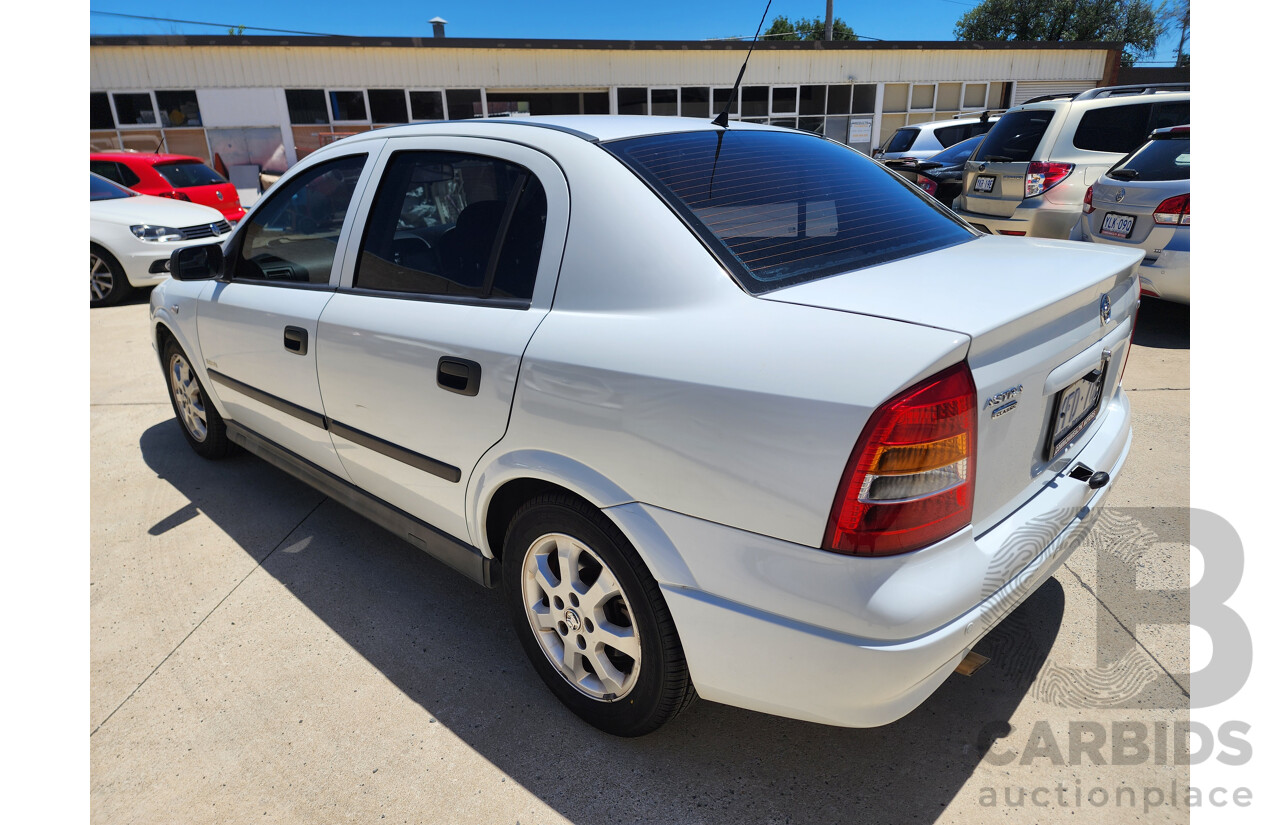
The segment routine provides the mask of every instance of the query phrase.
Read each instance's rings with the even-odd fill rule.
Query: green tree
[[[957,40],[984,41],[1109,41],[1124,43],[1124,63],[1131,64],[1136,57],[1152,54],[1166,24],[1159,19],[1159,11],[1150,0],[986,0],[965,14],[957,21],[954,32]]]
[[[768,30],[761,35],[762,39],[790,41],[801,40],[823,40],[825,31],[825,19],[821,17],[791,19],[780,15],[773,20]],[[833,22],[833,40],[857,40],[858,37],[852,28],[840,18],[835,18]]]

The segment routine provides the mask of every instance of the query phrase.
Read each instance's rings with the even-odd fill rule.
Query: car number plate
[[[1049,438],[1045,450],[1045,460],[1052,459],[1064,447],[1087,428],[1099,411],[1109,360],[1108,351],[1099,367],[1062,390],[1055,396]]]
[[[1100,234],[1119,238],[1129,238],[1132,232],[1135,220],[1134,216],[1117,213],[1107,213],[1104,217],[1100,230]]]
[[[988,193],[993,192],[995,180],[995,176],[985,175],[981,175],[976,178],[974,186],[974,191]]]

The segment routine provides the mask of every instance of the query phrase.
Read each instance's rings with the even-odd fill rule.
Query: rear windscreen
[[[916,137],[919,133],[919,129],[898,129],[893,135],[890,141],[886,146],[884,151],[894,153],[908,151],[913,144]]]
[[[962,222],[943,211],[930,198],[860,153],[834,142],[797,132],[728,130],[621,139],[603,145],[648,182],[682,216],[749,292],[755,294],[943,248],[977,237]]]
[[[154,168],[175,188],[219,184],[226,183],[225,179],[212,169],[200,162],[188,161],[190,162],[176,162],[156,164]]]
[[[1054,115],[1054,110],[1023,110],[1005,114],[993,126],[973,160],[981,162],[1030,162]]]
[[[1190,180],[1190,138],[1181,139],[1160,139],[1149,142],[1115,167],[1112,171],[1127,170],[1132,174],[1124,178],[1148,181]]]

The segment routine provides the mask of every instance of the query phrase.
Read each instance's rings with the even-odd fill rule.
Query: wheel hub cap
[[[190,366],[181,355],[174,355],[170,367],[170,384],[178,416],[188,433],[198,442],[203,442],[207,436],[207,422],[205,409],[199,384]]]
[[[631,607],[614,574],[590,548],[568,535],[548,534],[536,539],[526,552],[522,573],[521,591],[527,619],[541,650],[560,675],[579,692],[598,700],[615,701],[626,696],[635,687],[640,671],[642,653],[639,638],[633,625]]]

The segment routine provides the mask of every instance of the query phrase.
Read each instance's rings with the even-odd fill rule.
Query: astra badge
[[[1100,308],[1099,310],[1101,323],[1104,325],[1110,321],[1112,312],[1111,309],[1111,303],[1108,295],[1103,295],[1101,299]]]

